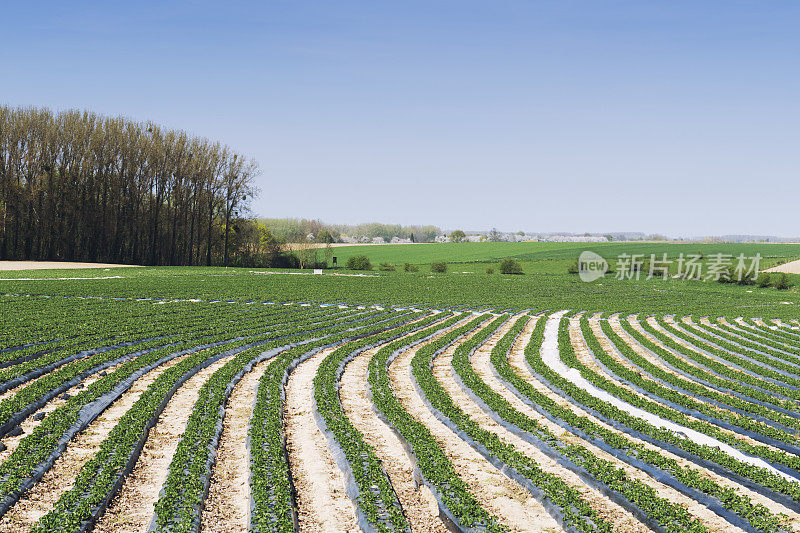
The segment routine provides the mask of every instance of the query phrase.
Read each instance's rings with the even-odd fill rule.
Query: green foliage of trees
[[[461,230],[457,230],[452,232],[449,238],[451,242],[458,243],[462,242],[466,239],[466,234]]]
[[[440,262],[435,262],[431,263],[431,272],[438,273],[445,273],[447,270],[447,266],[446,262]]]
[[[227,264],[245,248],[232,246],[241,230],[250,198],[255,194],[254,177],[259,173],[257,163],[221,144],[156,125],[75,110],[55,112],[45,109],[1,107],[0,115],[0,259],[68,260],[161,265]]]
[[[503,274],[516,274],[520,275],[524,273],[520,264],[518,261],[512,258],[506,258],[501,261],[500,266],[500,272]]]
[[[786,273],[782,273],[778,279],[774,284],[775,288],[779,290],[787,290],[793,286],[789,279],[788,275]]]
[[[346,264],[346,268],[350,270],[372,270],[372,265],[368,257],[361,255],[356,255],[349,258]]]

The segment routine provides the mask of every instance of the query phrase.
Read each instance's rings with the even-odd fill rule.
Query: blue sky
[[[644,231],[686,236],[731,233],[799,235],[800,155],[798,129],[800,122],[800,3],[793,1],[439,1],[294,1],[254,2],[17,2],[3,6],[0,102],[11,105],[80,108],[156,122],[226,143],[260,161],[260,195],[252,207],[258,215],[304,217],[342,223],[373,222],[436,224],[446,228],[546,231]]]

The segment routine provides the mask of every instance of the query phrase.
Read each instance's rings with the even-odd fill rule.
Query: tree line
[[[378,237],[388,243],[394,238],[418,242],[433,242],[438,235],[442,233],[439,227],[431,225],[411,225],[405,226],[393,224],[367,223],[354,225],[336,224],[329,224],[313,219],[279,218],[261,218],[258,222],[267,227],[276,238],[289,243],[302,243],[310,240],[317,243],[338,242],[371,242]]]
[[[160,265],[212,265],[240,263],[242,257],[254,254],[264,241],[252,232],[252,222],[243,217],[250,199],[256,192],[254,179],[258,173],[257,163],[224,145],[177,130],[165,129],[151,122],[138,122],[119,117],[110,118],[86,111],[73,110],[57,112],[36,108],[0,107],[0,260],[58,260]]]

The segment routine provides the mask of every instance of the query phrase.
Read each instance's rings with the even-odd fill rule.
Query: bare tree
[[[0,259],[64,259],[159,264],[198,264],[204,251],[207,264],[226,264],[242,252],[239,238],[232,250],[229,235],[233,222],[247,213],[247,202],[256,192],[253,182],[258,173],[257,164],[224,146],[174,130],[166,130],[153,123],[140,123],[121,118],[108,118],[84,111],[51,112],[45,109],[0,107]]]

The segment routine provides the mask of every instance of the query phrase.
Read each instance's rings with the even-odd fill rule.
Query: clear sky
[[[578,1],[426,0],[203,2],[73,2],[5,2],[2,9],[0,102],[11,105],[90,109],[105,114],[153,121],[223,142],[259,160],[261,194],[252,207],[260,216],[317,218],[336,223],[380,222],[434,224],[447,228],[546,231],[644,231],[686,236],[731,233],[798,235],[800,180],[800,1]]]

